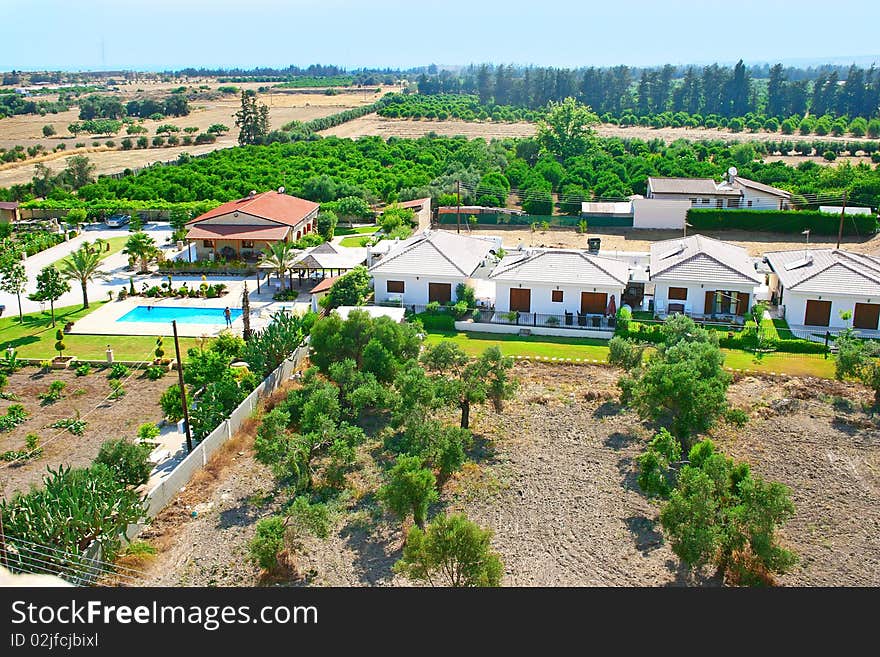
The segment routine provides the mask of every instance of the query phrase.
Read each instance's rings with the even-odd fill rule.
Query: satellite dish
[[[738,171],[736,167],[732,166],[728,169],[728,173],[731,179],[736,177],[738,175]]]

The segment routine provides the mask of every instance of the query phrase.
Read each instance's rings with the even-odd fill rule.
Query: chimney
[[[277,191],[278,194],[284,194],[285,190],[285,188],[284,186],[280,186]]]
[[[257,193],[256,190],[251,190],[249,193],[249,198],[253,198],[255,197]]]

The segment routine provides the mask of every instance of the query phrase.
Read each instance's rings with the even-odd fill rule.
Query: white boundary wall
[[[194,473],[204,467],[213,455],[237,432],[244,420],[253,414],[261,398],[271,394],[297,369],[308,354],[308,345],[304,344],[258,385],[232,413],[230,417],[222,422],[215,430],[198,443],[194,448],[171,472],[165,479],[146,494],[147,517],[154,517],[177,495],[181,488],[187,484]]]
[[[468,321],[456,321],[454,325],[456,330],[485,333],[508,334],[517,334],[524,328],[532,335],[609,339],[614,335],[614,330],[596,330],[568,329],[561,327],[533,326],[529,325],[501,324],[481,323]]]

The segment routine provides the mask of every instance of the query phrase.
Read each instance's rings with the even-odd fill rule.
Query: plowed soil
[[[659,507],[637,490],[635,460],[654,431],[616,403],[616,370],[592,366],[520,364],[516,367],[523,386],[500,416],[486,407],[477,411],[473,428],[481,440],[476,460],[448,483],[438,508],[459,511],[494,531],[493,546],[501,553],[505,566],[504,584],[530,586],[618,586],[719,585],[712,572],[693,573],[684,568],[664,541],[657,519]],[[751,419],[743,429],[721,424],[711,436],[731,456],[749,461],[757,473],[790,486],[797,513],[780,534],[783,542],[801,556],[797,567],[778,581],[781,585],[880,585],[880,433],[876,420],[861,410],[871,394],[861,387],[821,379],[746,378],[734,382],[729,393],[732,404],[748,411]],[[145,583],[168,585],[249,585],[269,583],[347,586],[409,584],[390,570],[403,545],[399,524],[381,512],[371,493],[380,480],[368,455],[361,459],[362,469],[350,476],[351,493],[328,540],[306,539],[293,558],[297,575],[268,580],[245,559],[256,520],[276,512],[285,495],[276,493],[270,473],[253,461],[248,438],[244,437],[224,458],[224,463],[193,482],[144,535],[161,550],[151,566]]]

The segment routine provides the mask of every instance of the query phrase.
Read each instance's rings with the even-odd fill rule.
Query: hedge
[[[771,210],[701,209],[692,208],[687,211],[687,220],[695,230],[727,230],[736,229],[763,232],[800,233],[808,228],[815,235],[837,235],[839,227],[839,216],[815,211]],[[847,215],[843,227],[843,234],[863,236],[877,232],[878,228],[877,216],[873,215]]]

